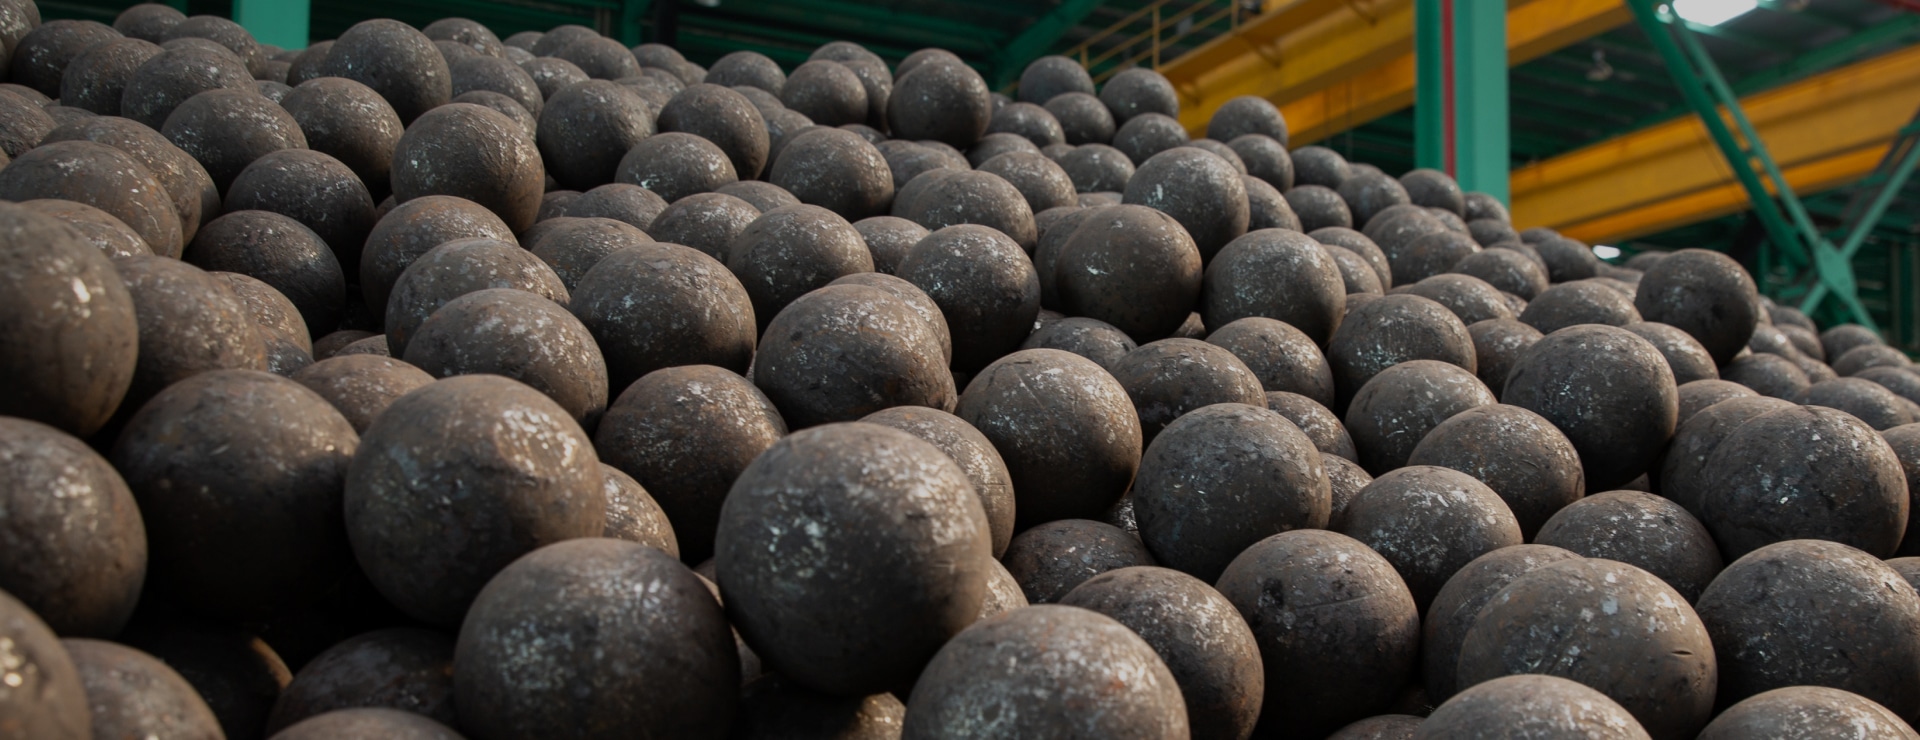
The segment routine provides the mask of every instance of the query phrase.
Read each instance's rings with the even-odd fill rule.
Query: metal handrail
[[[1068,56],[1077,56],[1083,67],[1090,69],[1133,51],[1143,42],[1150,42],[1147,49],[1126,56],[1109,68],[1094,77],[1094,82],[1101,82],[1124,69],[1150,59],[1154,69],[1160,68],[1162,50],[1224,19],[1229,19],[1229,33],[1238,28],[1240,17],[1238,0],[1227,0],[1227,7],[1195,21],[1188,29],[1169,36],[1162,35],[1165,30],[1216,6],[1219,0],[1200,0],[1168,16],[1161,11],[1173,0],[1157,0],[1094,34],[1068,51]],[[1089,56],[1092,46],[1118,35],[1122,29],[1143,19],[1150,14],[1152,19],[1148,27],[1116,43],[1097,55]]]

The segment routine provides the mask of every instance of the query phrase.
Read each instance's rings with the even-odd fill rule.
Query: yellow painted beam
[[[1182,123],[1196,136],[1204,133],[1205,123],[1224,102],[1240,95],[1256,95],[1272,101],[1283,109],[1294,145],[1310,143],[1411,105],[1414,93],[1413,12],[1412,0],[1299,0],[1259,18],[1160,68],[1182,95]],[[1632,20],[1622,0],[1509,0],[1508,34],[1509,64],[1520,64]]]
[[[1642,235],[1740,210],[1749,202],[1697,116],[1686,116],[1516,170],[1512,178],[1513,215],[1517,227],[1548,226],[1588,242],[1602,242]],[[1920,107],[1920,44],[1747,97],[1740,102],[1771,153],[1797,191],[1810,191],[1843,184],[1872,170],[1889,143]]]

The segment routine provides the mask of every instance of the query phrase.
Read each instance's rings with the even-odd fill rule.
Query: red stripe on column
[[[1444,168],[1449,175],[1456,175],[1456,112],[1454,0],[1441,0],[1441,35],[1443,106],[1443,156]]]

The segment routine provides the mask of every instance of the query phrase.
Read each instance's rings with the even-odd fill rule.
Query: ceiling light
[[[1674,0],[1670,6],[1674,14],[1687,21],[1706,26],[1716,26],[1731,20],[1755,9],[1758,5],[1757,0]]]
[[[1618,247],[1606,245],[1593,245],[1592,250],[1596,257],[1605,260],[1609,260],[1617,258],[1621,256],[1622,252]]]

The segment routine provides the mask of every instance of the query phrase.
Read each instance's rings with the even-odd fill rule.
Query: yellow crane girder
[[[1514,222],[1519,229],[1546,225],[1585,242],[1599,243],[1635,237],[1742,210],[1750,201],[1698,117],[1688,115],[1515,170],[1511,181]],[[1871,173],[1900,129],[1911,121],[1920,103],[1920,46],[1913,46],[1742,98],[1741,105],[1794,190],[1805,193],[1843,184]]]
[[[1183,98],[1181,121],[1193,135],[1203,135],[1207,119],[1226,101],[1242,95],[1256,95],[1274,102],[1288,119],[1292,145],[1308,144],[1411,105],[1414,97],[1413,0],[1296,0],[1263,15],[1160,68]],[[1509,0],[1508,31],[1509,64],[1519,64],[1631,21],[1631,13],[1621,0]]]

